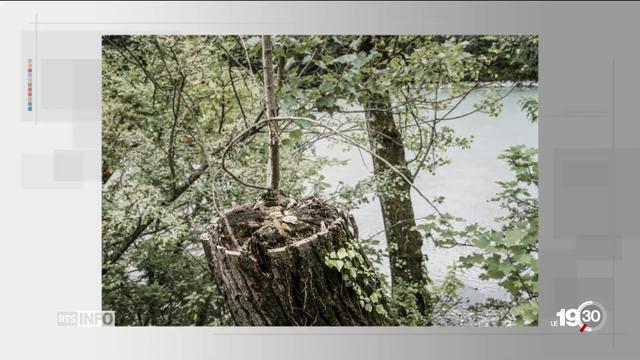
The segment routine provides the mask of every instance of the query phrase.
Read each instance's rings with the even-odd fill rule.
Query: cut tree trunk
[[[356,292],[356,286],[368,293],[381,288],[380,280],[359,276],[354,279],[345,276],[334,267],[326,265],[326,255],[357,242],[357,229],[354,219],[347,213],[321,200],[312,197],[294,200],[278,194],[274,200],[272,193],[261,198],[254,204],[246,204],[229,211],[223,218],[214,219],[202,239],[208,262],[218,286],[223,294],[236,326],[330,326],[391,325],[388,316],[371,309],[366,310],[361,298]],[[388,312],[386,300],[383,296],[378,303]],[[365,254],[357,248],[362,258],[366,259]]]

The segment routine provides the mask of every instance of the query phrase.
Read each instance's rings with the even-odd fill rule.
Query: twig
[[[307,121],[324,128],[332,132],[349,143],[359,148],[373,156],[377,159],[384,163],[387,167],[398,175],[424,199],[442,219],[444,216],[434,204],[423,194],[421,190],[414,185],[403,173],[385,159],[376,154],[357,142],[351,138],[314,119],[301,117],[286,116],[288,117],[278,117],[273,119],[280,120]],[[447,225],[451,227],[451,225],[445,220]]]

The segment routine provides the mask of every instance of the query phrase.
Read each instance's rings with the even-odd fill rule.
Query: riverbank
[[[466,306],[464,307],[456,307],[447,311],[447,313],[434,320],[434,326],[453,327],[469,326],[470,327],[506,327],[515,325],[513,321],[504,318],[506,317],[505,310],[488,308],[479,308]]]

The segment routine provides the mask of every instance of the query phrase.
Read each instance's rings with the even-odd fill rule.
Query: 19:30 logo
[[[606,312],[604,308],[600,303],[593,301],[585,301],[577,309],[561,309],[555,314],[559,319],[551,322],[551,326],[558,326],[562,327],[567,326],[579,328],[580,332],[591,332],[599,330],[603,326],[606,321]]]

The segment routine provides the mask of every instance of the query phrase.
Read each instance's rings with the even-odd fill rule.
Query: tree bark
[[[313,216],[320,222],[330,218],[326,225],[320,225],[320,231],[300,240],[293,240],[287,245],[269,249],[256,243],[256,233],[266,233],[264,223],[273,224],[279,221],[277,217],[266,219],[263,215],[252,213],[250,209],[255,209],[257,205],[249,204],[241,206],[228,213],[233,230],[242,242],[239,249],[230,249],[225,228],[219,219],[214,221],[202,238],[205,254],[219,289],[224,295],[235,324],[239,326],[336,326],[391,325],[388,317],[364,308],[360,298],[349,279],[345,279],[339,271],[325,264],[325,256],[331,252],[348,246],[349,242],[357,241],[357,228],[354,219],[346,213],[316,199],[308,203],[310,207],[326,206],[321,212],[324,220]],[[380,288],[380,282],[365,281],[361,278],[355,280],[367,293]],[[389,312],[386,300],[383,296],[379,303]],[[274,212],[274,205],[264,208],[271,216]],[[300,222],[315,220],[303,220],[305,215],[297,215]],[[366,259],[366,255],[359,249],[360,254]]]
[[[268,181],[267,187],[275,191],[279,188],[280,176],[279,151],[279,132],[277,120],[272,120],[278,116],[274,90],[273,71],[273,60],[271,36],[265,34],[262,38],[262,50],[263,70],[265,97],[266,116],[269,122],[269,160],[267,181]]]
[[[401,287],[411,286],[419,290],[416,295],[416,304],[421,314],[428,315],[431,311],[429,298],[426,288],[428,281],[427,271],[425,265],[426,258],[422,250],[423,242],[421,234],[415,228],[416,224],[411,195],[411,186],[398,174],[390,170],[387,164],[373,156],[374,173],[377,183],[376,194],[379,198],[385,230],[385,235],[389,252],[392,286],[394,296]],[[371,151],[386,161],[403,174],[408,179],[412,178],[406,162],[404,142],[402,136],[395,123],[391,102],[387,89],[381,88],[369,94],[366,101],[361,104],[364,108]],[[374,49],[376,37],[364,37],[359,50],[367,52]],[[375,76],[365,76],[365,81],[375,81]],[[382,62],[388,60],[383,57]]]
[[[427,276],[425,266],[425,256],[422,249],[423,243],[422,236],[415,228],[416,224],[414,211],[411,198],[411,186],[398,174],[389,170],[387,165],[373,156],[374,174],[378,180],[376,194],[379,199],[384,223],[386,239],[388,243],[392,284],[394,288],[401,284],[415,284],[419,286],[427,286]],[[395,124],[393,114],[389,111],[366,109],[387,109],[392,106],[380,95],[373,95],[365,106],[369,138],[373,152],[388,162],[408,178],[412,177],[406,164],[403,140]],[[426,299],[422,299],[420,306],[423,312],[428,310]]]

